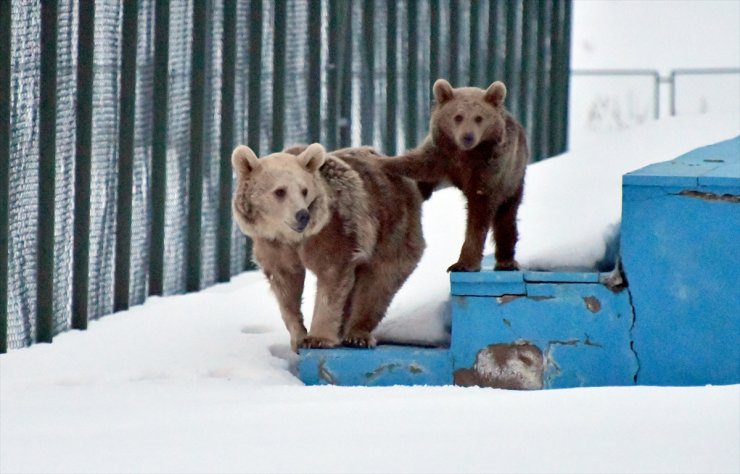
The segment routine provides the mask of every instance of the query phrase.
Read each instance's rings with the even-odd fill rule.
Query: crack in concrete
[[[740,195],[735,195],[727,193],[725,194],[719,194],[694,190],[683,190],[676,195],[699,199],[708,201],[719,202],[726,202],[735,204],[740,203]]]

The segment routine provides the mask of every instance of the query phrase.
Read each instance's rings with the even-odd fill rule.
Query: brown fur
[[[291,346],[295,350],[299,347],[333,347],[341,343],[356,347],[372,347],[376,343],[371,333],[383,317],[394,295],[418,263],[424,248],[420,220],[422,196],[412,180],[383,173],[379,165],[378,154],[371,148],[346,149],[327,154],[319,144],[294,148],[258,159],[248,147],[238,146],[231,158],[237,174],[237,187],[233,203],[234,216],[242,231],[253,239],[254,258],[264,271],[277,298],[284,321],[291,336]],[[301,311],[301,300],[306,268],[317,275],[317,291],[311,329],[307,335]],[[300,216],[307,211],[310,216],[302,229]],[[280,198],[274,193],[282,189]]]
[[[409,177],[432,187],[445,180],[462,190],[467,199],[468,208],[465,240],[458,261],[449,267],[447,271],[479,271],[487,231],[492,228],[496,246],[496,270],[513,270],[519,268],[515,258],[515,248],[518,237],[516,215],[522,198],[525,169],[529,159],[526,136],[522,127],[505,109],[503,103],[506,93],[505,85],[497,80],[487,90],[471,87],[453,89],[447,81],[441,79],[435,82],[433,89],[436,101],[431,115],[430,133],[421,145],[402,156],[383,159],[383,169],[390,173]]]

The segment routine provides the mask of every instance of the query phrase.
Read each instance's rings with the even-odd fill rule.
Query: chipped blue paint
[[[427,348],[408,346],[381,345],[373,349],[352,349],[348,348],[328,349],[301,349],[298,368],[300,379],[307,385],[374,386],[410,385],[452,385],[452,373],[449,352],[446,348]]]
[[[560,283],[526,283],[524,294],[499,297],[462,296],[452,299],[452,334],[451,349],[454,370],[472,367],[479,351],[490,344],[525,342],[535,345],[543,352],[545,359],[544,388],[559,388],[583,386],[632,385],[638,369],[637,359],[630,347],[630,332],[633,318],[628,292],[614,293],[599,283],[581,283],[581,281],[598,281],[599,273],[576,274],[574,281],[568,282],[566,275],[555,273],[543,280],[554,280]],[[452,292],[456,293],[456,275],[452,275]],[[499,272],[481,272],[481,275],[492,275]],[[499,292],[494,288],[491,293]]]
[[[652,165],[623,176],[623,213],[621,233],[621,254],[635,308],[634,347],[640,360],[637,383],[652,385],[690,385],[740,383],[740,204],[740,137],[698,149],[669,162]]]

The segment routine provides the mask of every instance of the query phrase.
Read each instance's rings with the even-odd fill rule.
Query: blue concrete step
[[[376,386],[409,385],[452,385],[451,359],[447,348],[428,348],[412,346],[381,345],[373,349],[355,349],[349,348],[327,349],[301,349],[298,368],[300,379],[307,385]]]

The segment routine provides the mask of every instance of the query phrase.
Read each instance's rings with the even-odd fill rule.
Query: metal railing
[[[233,182],[229,153],[237,143],[246,143],[263,154],[290,143],[320,141],[330,148],[370,143],[390,155],[417,145],[427,132],[432,82],[439,77],[448,77],[454,85],[486,86],[495,79],[504,79],[509,89],[508,107],[524,122],[537,160],[563,151],[566,145],[571,1],[464,0],[272,0],[97,0],[4,0],[0,4],[0,351],[50,340],[62,330],[86,328],[89,320],[142,303],[147,296],[195,291],[242,271],[250,265],[249,244],[232,223],[230,205]]]
[[[576,69],[570,71],[572,76],[617,77],[650,77],[653,81],[653,115],[656,119],[660,117],[661,105],[661,95],[660,90],[662,84],[666,84],[669,89],[669,112],[671,116],[676,115],[677,79],[681,76],[703,76],[726,75],[740,75],[740,68],[684,68],[680,69],[671,70],[668,76],[661,76],[658,70],[642,69]]]

